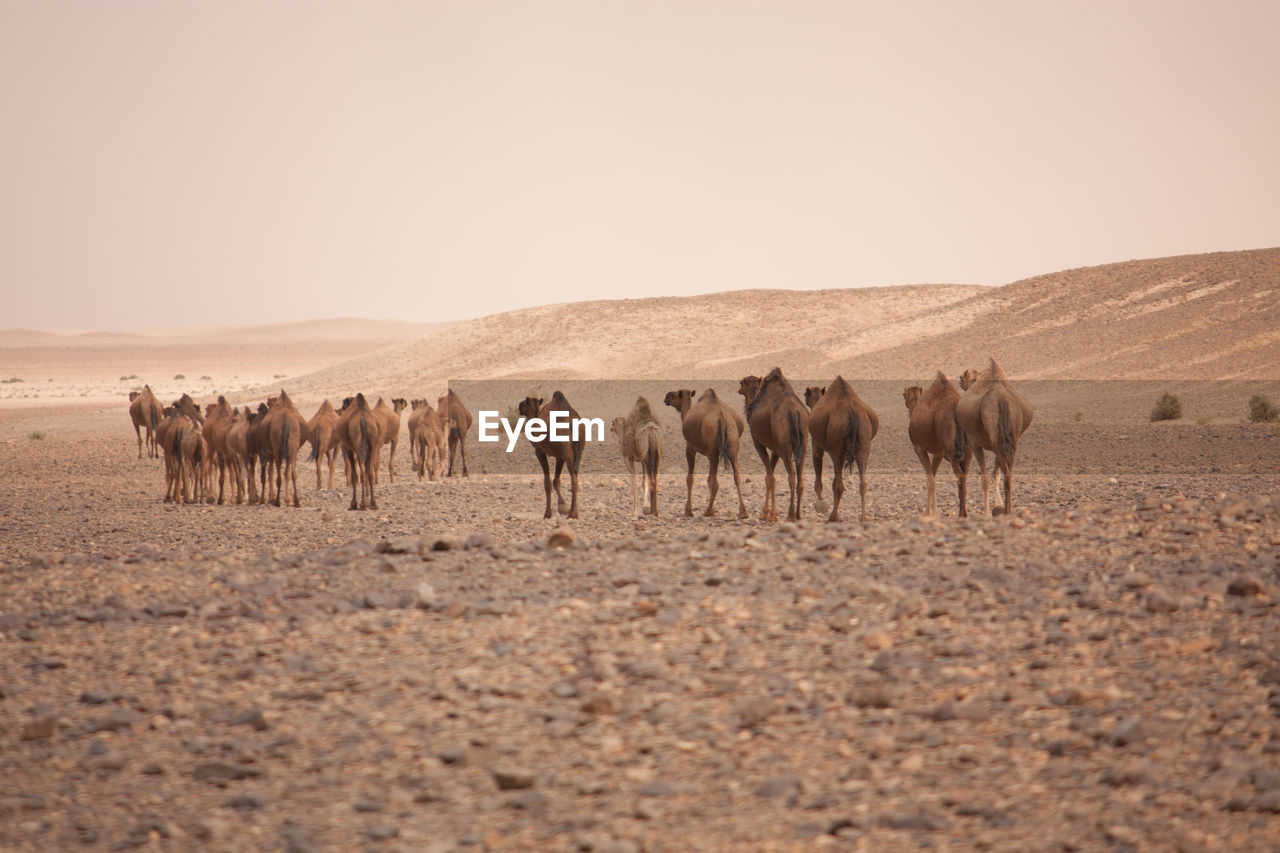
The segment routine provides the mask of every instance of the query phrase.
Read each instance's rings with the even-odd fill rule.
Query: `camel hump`
[[[713,402],[717,402],[719,399],[714,389],[709,387],[705,391],[702,398]]]
[[[1007,382],[1007,378],[1004,372],[994,357],[990,357],[989,361],[987,378],[992,381]]]

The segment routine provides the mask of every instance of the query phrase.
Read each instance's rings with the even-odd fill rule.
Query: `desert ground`
[[[144,344],[0,337],[0,395],[0,708],[0,849],[421,850],[1276,850],[1280,839],[1280,426],[1243,422],[1250,394],[1280,398],[1276,329],[1276,249],[1099,268],[988,289],[954,286],[790,294],[747,294],[578,306],[656,344],[594,330],[558,370],[555,353],[514,357],[515,342],[573,335],[573,306],[552,306],[440,328],[366,330],[340,341],[329,326],[272,330],[159,330]],[[314,462],[300,467],[301,507],[163,504],[163,461],[138,457],[126,405],[129,387],[147,381],[166,401],[182,391],[243,405],[285,387],[308,417],[323,398],[354,392],[435,399],[447,379],[474,411],[561,389],[585,416],[623,415],[639,393],[654,403],[665,442],[657,517],[632,518],[628,479],[612,436],[584,452],[580,520],[544,519],[542,476],[526,443],[510,454],[467,436],[469,477],[418,480],[402,432],[392,483],[384,451],[376,511],[352,512],[341,469],[334,490],[316,488]],[[691,518],[684,518],[685,466],[676,413],[660,404],[666,389],[714,387],[737,408],[736,377],[777,365],[801,388],[844,374],[882,418],[868,467],[870,522],[858,522],[856,488],[846,492],[842,523],[825,523],[807,463],[802,521],[762,523],[763,467],[747,441],[739,458],[749,519],[738,520],[731,477],[722,471],[716,518],[704,518],[706,459],[698,459]],[[1012,514],[985,518],[975,465],[966,518],[957,518],[954,477],[939,472],[939,519],[921,519],[925,481],[907,439],[902,386],[978,364],[979,352],[996,355],[1038,412],[1019,447]],[[735,307],[747,327],[772,305],[814,332],[805,343],[672,332],[671,317],[693,324],[708,305]],[[1118,299],[1104,326],[1052,322],[1068,304],[1097,305]],[[992,342],[991,324],[1010,304],[1039,336]],[[1184,402],[1180,421],[1150,423],[1153,398],[1169,390]],[[845,316],[821,321],[823,301],[840,300]],[[1131,300],[1113,295],[1124,275],[1139,283]],[[989,336],[959,348],[968,328]]]

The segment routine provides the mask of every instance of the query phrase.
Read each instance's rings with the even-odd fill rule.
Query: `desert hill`
[[[940,366],[952,374],[993,354],[1014,377],[1056,379],[1191,379],[1274,378],[1280,375],[1280,248],[1132,261],[1053,273],[998,287],[935,285],[816,291],[750,290],[681,298],[606,300],[540,307],[480,318],[288,381],[290,390],[310,395],[333,395],[353,388],[438,390],[450,378],[724,378],[781,365],[792,376],[819,377],[835,375],[882,379],[929,376]]]

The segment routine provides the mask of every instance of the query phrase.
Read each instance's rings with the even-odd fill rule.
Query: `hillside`
[[[1274,378],[1280,375],[1280,248],[1133,261],[1048,274],[999,287],[932,285],[820,291],[754,290],[681,298],[607,300],[548,306],[494,315],[456,325],[426,337],[398,344],[288,382],[291,391],[312,395],[336,394],[353,388],[432,394],[451,378],[725,378],[780,365],[792,376],[882,378],[927,377],[939,366],[952,373],[994,354],[1012,376],[1061,379],[1189,379]]]

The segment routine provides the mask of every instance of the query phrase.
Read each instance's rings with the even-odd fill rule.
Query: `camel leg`
[[[992,517],[990,497],[990,478],[985,463],[985,454],[982,448],[975,446],[974,451],[980,472],[983,495],[983,499],[984,515],[989,518]]]
[[[551,503],[551,478],[549,466],[546,454],[538,450],[537,457],[542,469],[544,476],[544,487],[546,503],[545,506],[544,518],[552,518]]]
[[[1007,515],[1011,513],[1012,507],[1011,497],[1012,493],[1011,478],[1013,463],[1013,458],[998,460],[1000,470],[1003,477],[1003,499],[1004,507],[1003,512]]]
[[[224,494],[226,474],[226,464],[225,460],[220,458],[218,464],[218,492],[217,505],[224,505]]]
[[[769,521],[769,512],[770,502],[773,491],[773,478],[769,462],[769,452],[763,445],[758,442],[753,443],[761,459],[762,465],[765,470],[765,499],[761,515],[761,521]]]
[[[710,471],[709,471],[707,483],[710,495],[708,504],[704,513],[704,517],[714,517],[715,513],[714,506],[716,497],[718,493],[718,472],[720,461],[718,450],[714,446],[708,455]]]
[[[390,482],[394,484],[394,455],[397,447],[398,441],[393,439],[390,444],[389,460],[388,469]]]
[[[925,506],[922,516],[929,517],[933,502],[934,483],[931,472],[931,466],[929,454],[919,445],[913,443],[912,448],[921,464],[926,478],[926,497]]]
[[[800,519],[800,511],[799,502],[801,498],[801,488],[802,477],[799,477],[792,456],[783,453],[782,460],[787,472],[789,489],[789,504],[787,521],[796,521]]]
[[[843,464],[844,460],[840,458],[843,450],[832,454],[833,470],[832,484],[833,506],[827,522],[840,522],[839,511],[844,491]],[[815,461],[818,454],[817,448],[815,446]]]
[[[691,496],[696,462],[696,452],[692,447],[687,447],[686,452],[687,466],[688,470],[686,482],[687,486],[687,497],[684,515],[689,518],[693,515],[692,510]]]
[[[861,503],[861,509],[860,520],[865,523],[869,518],[867,511],[867,486],[865,474],[867,460],[864,458],[858,458],[856,462],[859,476],[859,488]]]
[[[765,465],[766,473],[766,493],[765,510],[762,516],[762,520],[769,521],[778,521],[778,514],[776,508],[776,475],[775,470],[779,455],[767,453]]]
[[[556,461],[553,485],[557,500],[557,512],[562,515],[566,514],[565,503],[562,496],[561,487],[561,477],[565,464],[564,460],[557,458]]]
[[[929,491],[928,499],[929,505],[929,515],[935,518],[940,516],[937,504],[937,493],[936,489],[937,481],[937,476],[942,460],[942,454],[937,454],[932,457],[930,469],[928,473]]]
[[[290,482],[292,487],[293,499],[292,505],[296,508],[301,506],[297,482],[297,461],[295,456],[288,462],[288,473]]]
[[[967,517],[967,466],[953,462],[952,465],[955,476],[957,480],[958,496],[958,513],[959,517]]]
[[[659,515],[658,502],[658,493],[657,470],[647,473],[647,480],[649,487],[649,514],[655,517]]]
[[[465,434],[459,436],[459,450],[461,458],[462,470],[463,476],[464,478],[469,476],[466,459],[465,442]]]
[[[818,501],[822,501],[822,480],[823,452],[818,446],[815,440],[812,452],[813,459],[814,479],[815,496]],[[839,465],[836,460],[836,455],[832,454],[833,463],[836,467],[833,477],[833,483],[836,478],[839,478]]]
[[[319,490],[323,489],[322,482],[322,463],[325,455],[317,445],[314,449],[316,456],[316,489]]]
[[[578,467],[574,465],[568,465],[571,483],[571,499],[570,508],[567,517],[571,519],[579,519],[579,514],[577,501],[578,495]]]
[[[141,460],[142,456],[142,437],[139,424],[134,423],[135,434],[137,438],[138,448],[138,459]]]

